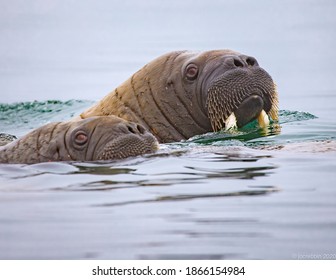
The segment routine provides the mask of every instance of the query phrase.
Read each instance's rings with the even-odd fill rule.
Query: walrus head
[[[72,122],[70,128],[65,132],[64,141],[64,145],[58,145],[58,153],[62,158],[66,153],[68,160],[83,161],[93,161],[119,159],[153,152],[158,149],[157,139],[142,126],[133,122],[129,122],[114,116],[107,116],[105,117],[93,117],[78,121]]]
[[[269,74],[259,66],[255,58],[228,50],[215,50],[203,52],[177,51],[168,53],[157,58],[147,64],[135,73],[127,80],[97,103],[82,113],[80,117],[115,115],[127,120],[139,123],[148,129],[161,142],[170,142],[183,140],[198,135],[213,131],[226,130],[234,126],[241,127],[255,119],[258,119],[260,126],[267,126],[271,117],[275,122],[278,118],[278,98],[275,84]]]
[[[158,149],[158,143],[155,137],[145,129],[142,125],[124,120],[115,116],[103,116],[101,117],[92,117],[82,120],[74,120],[66,122],[60,122],[50,123],[36,129],[19,139],[4,146],[0,147],[0,163],[21,163],[30,164],[42,162],[65,161],[88,161],[111,160],[140,155],[153,152]]]
[[[264,69],[260,67],[256,59],[230,50],[204,52],[193,56],[184,63],[182,67],[182,74],[186,88],[191,87],[196,91],[199,106],[207,114],[214,131],[225,130],[235,127],[242,127],[253,120],[258,119],[259,124],[263,127],[269,124],[269,119],[276,121],[278,120],[278,96],[275,84],[270,76]]]

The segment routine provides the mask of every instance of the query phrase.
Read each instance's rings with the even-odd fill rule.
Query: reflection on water
[[[206,154],[202,148],[203,153],[198,155],[186,150],[184,151],[180,150],[177,154],[172,151],[170,157],[165,156],[167,160],[175,162],[177,167],[175,172],[173,169],[161,170],[149,168],[157,163],[162,159],[161,152],[147,156],[128,159],[106,163],[73,163],[49,162],[30,165],[20,165],[2,164],[0,170],[0,175],[4,178],[15,180],[16,184],[20,179],[24,185],[35,177],[49,176],[81,178],[80,174],[92,179],[99,178],[100,180],[87,180],[78,184],[68,184],[67,180],[64,180],[64,187],[57,187],[58,190],[62,189],[71,190],[105,190],[125,187],[164,186],[169,186],[177,184],[194,184],[215,179],[254,179],[255,177],[266,176],[276,167],[271,165],[267,166],[261,166],[257,164],[260,159],[270,157],[269,155],[249,156],[245,153],[236,151],[235,153],[229,152],[227,154],[219,149],[210,148],[212,152],[216,150],[216,154]],[[185,166],[178,165],[180,155],[185,153]],[[255,163],[257,166],[248,166],[242,167],[239,163]],[[214,168],[206,168],[202,166],[205,161]],[[239,164],[240,167],[231,168],[232,161]],[[145,165],[145,172],[138,166]],[[58,186],[63,183],[57,182]]]
[[[0,254],[2,258],[124,258],[151,259],[225,259],[248,258],[292,258],[292,254],[299,252],[309,244],[310,251],[327,252],[334,237],[334,215],[329,215],[335,208],[331,185],[324,182],[313,174],[323,174],[326,181],[330,171],[322,166],[335,168],[334,158],[322,157],[313,158],[320,168],[307,164],[311,159],[295,155],[291,158],[277,159],[275,154],[239,147],[222,149],[218,147],[202,148],[200,153],[195,146],[188,151],[163,156],[159,154],[109,163],[44,163],[32,165],[2,165],[0,208],[2,226],[0,244],[3,249]],[[300,184],[300,176],[313,175],[304,185]],[[298,163],[303,166],[293,172]],[[311,239],[320,241],[310,243]]]
[[[226,197],[245,196],[264,195],[278,190],[275,188],[267,186],[266,189],[262,190],[258,190],[244,191],[227,193],[201,194],[197,195],[189,194],[170,196],[160,196],[154,199],[143,200],[129,201],[121,202],[117,203],[113,203],[98,205],[96,206],[111,207],[122,206],[132,204],[148,203],[157,202],[162,202],[171,201],[169,202],[187,200],[200,199],[217,198]]]

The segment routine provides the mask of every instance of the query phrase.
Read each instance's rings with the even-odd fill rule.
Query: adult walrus
[[[126,120],[133,121],[141,124],[152,132],[160,142],[169,142],[187,139],[198,134],[230,128],[236,126],[241,127],[253,120],[258,119],[260,126],[266,126],[269,122],[269,117],[275,121],[278,119],[278,99],[276,87],[270,75],[259,66],[256,59],[230,50],[213,50],[215,51],[199,52],[179,51],[168,53],[154,60],[146,65],[99,102],[81,114],[81,118],[96,116],[116,115]]]
[[[38,128],[29,133],[25,136],[0,148],[0,163],[25,163],[29,164],[34,163],[50,161],[93,161],[117,159],[140,155],[158,150],[158,143],[154,136],[148,132],[145,128],[138,124],[126,121],[115,116],[106,116],[104,117],[93,117],[78,121],[61,122],[51,123]]]

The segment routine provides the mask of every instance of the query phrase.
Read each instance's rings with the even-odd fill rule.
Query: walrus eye
[[[189,64],[186,68],[186,76],[188,80],[192,80],[196,79],[196,78],[198,74],[198,69],[197,65],[193,64]]]
[[[83,131],[78,131],[75,136],[75,140],[76,144],[80,145],[84,145],[87,142],[88,138],[87,134]]]

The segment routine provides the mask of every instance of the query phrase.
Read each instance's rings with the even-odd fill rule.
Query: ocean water
[[[193,137],[187,141],[162,145],[156,154],[105,163],[43,163],[31,165],[0,165],[0,259],[315,259],[336,259],[336,86],[335,79],[336,5],[334,1],[231,1],[151,1],[139,2],[127,0],[122,3],[115,1],[70,1],[14,0],[0,4],[0,132],[10,133],[20,137],[32,129],[52,121],[66,120],[78,114],[105,95],[151,59],[170,50],[231,48],[256,57],[261,65],[270,73],[278,85],[280,104],[279,124],[273,124],[264,131],[254,123],[234,133],[210,133]]]

